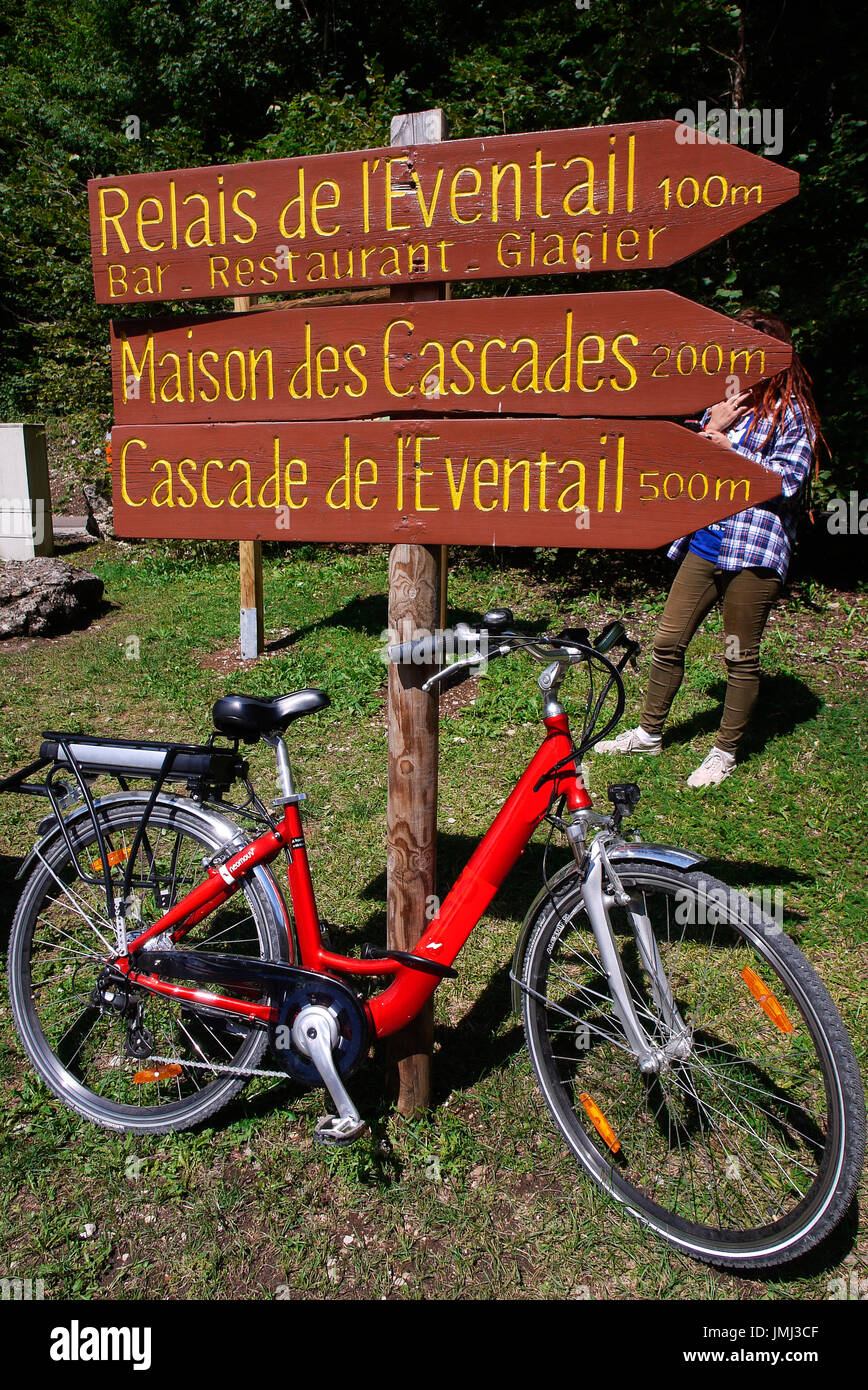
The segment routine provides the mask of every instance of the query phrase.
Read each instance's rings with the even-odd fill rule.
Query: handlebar
[[[566,628],[558,633],[529,634],[507,629],[505,623],[514,621],[510,610],[495,610],[485,615],[483,628],[475,629],[461,623],[451,629],[421,636],[411,641],[389,645],[386,658],[391,663],[442,667],[422,684],[427,691],[446,678],[453,684],[460,671],[467,675],[487,662],[520,649],[542,664],[556,664],[563,667],[603,657],[615,647],[624,647],[625,655],[617,669],[621,670],[628,660],[634,665],[640,646],[628,637],[620,620],[609,622],[592,643],[587,628]],[[467,654],[447,664],[449,657],[455,655],[456,648]]]
[[[521,649],[546,667],[537,680],[548,711],[556,710],[560,685],[570,667],[583,662],[588,663],[589,685],[582,735],[576,740],[576,754],[580,756],[603,738],[620,722],[626,701],[622,673],[628,661],[635,666],[640,645],[628,636],[621,620],[610,621],[592,642],[587,628],[564,628],[560,632],[534,635],[514,630],[511,610],[492,610],[484,615],[483,626],[477,629],[458,623],[454,629],[423,635],[408,642],[392,644],[386,651],[390,663],[440,667],[421,684],[427,692],[443,682],[448,688],[459,684],[490,661]],[[607,698],[614,685],[617,693],[615,710],[602,729],[596,730]],[[591,668],[601,666],[605,677],[602,690],[596,693]],[[618,647],[624,652],[617,661],[608,654]],[[454,661],[447,660],[456,654],[456,644],[465,654]]]

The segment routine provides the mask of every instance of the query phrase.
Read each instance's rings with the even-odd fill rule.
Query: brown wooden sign
[[[671,119],[630,124],[471,139],[91,180],[89,184],[91,240],[97,301],[131,303],[478,278],[651,268],[676,262],[796,195],[798,174],[723,141],[684,142],[685,127]]]
[[[113,429],[115,528],[120,536],[482,544],[651,548],[779,494],[781,478],[737,453],[670,422],[603,419],[428,419],[331,423],[148,426]]]
[[[609,413],[626,416],[686,414],[784,369],[791,360],[791,347],[665,290],[629,292],[282,310],[171,321],[172,326],[132,323],[114,327],[112,347],[115,417],[118,424],[348,418],[402,412],[587,415]]]

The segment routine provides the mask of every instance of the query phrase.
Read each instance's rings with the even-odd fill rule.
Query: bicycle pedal
[[[342,1146],[350,1145],[360,1138],[367,1129],[365,1122],[349,1116],[325,1115],[318,1118],[314,1130],[313,1137],[315,1142],[329,1145]]]

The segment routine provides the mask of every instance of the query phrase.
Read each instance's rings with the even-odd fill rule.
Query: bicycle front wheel
[[[104,889],[82,881],[62,837],[49,844],[28,879],[10,932],[9,979],[13,1019],[24,1047],[39,1075],[64,1105],[104,1128],[157,1133],[199,1124],[227,1103],[244,1085],[267,1049],[266,1031],[241,1016],[207,1011],[134,986],[116,991],[110,1007],[99,981],[115,948],[115,927],[107,918]],[[203,864],[230,840],[235,827],[180,797],[159,797],[132,867],[127,930],[137,935],[204,879]],[[292,947],[260,877],[254,873],[243,880],[239,891],[184,936],[181,948],[286,961]],[[116,894],[120,896],[133,842],[147,797],[106,797],[98,807]],[[85,817],[69,830],[78,865],[93,878],[101,877],[100,851],[90,818]],[[174,943],[163,934],[156,939],[161,950],[170,951]]]
[[[572,866],[559,875],[537,903],[521,971],[524,1023],[531,1060],[546,1102],[569,1147],[591,1179],[667,1240],[702,1260],[740,1268],[776,1266],[804,1254],[836,1226],[853,1199],[865,1152],[865,1105],[855,1055],[831,998],[796,945],[753,902],[700,873],[638,862],[617,868],[630,904],[609,908],[616,944],[634,1007],[650,1042],[663,1059],[654,1075],[642,1074],[612,1003],[608,982],[583,905],[578,874]],[[642,927],[650,926],[683,1028],[677,1026],[637,946]]]

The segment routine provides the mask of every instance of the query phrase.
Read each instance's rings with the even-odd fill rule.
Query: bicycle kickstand
[[[314,1138],[317,1142],[334,1145],[348,1145],[360,1137],[367,1127],[359,1115],[342,1082],[333,1059],[333,1050],[338,1040],[337,1023],[332,1013],[321,1005],[309,1005],[299,1012],[292,1029],[292,1041],[296,1048],[312,1062],[337,1109],[338,1114],[319,1117],[314,1130]]]

